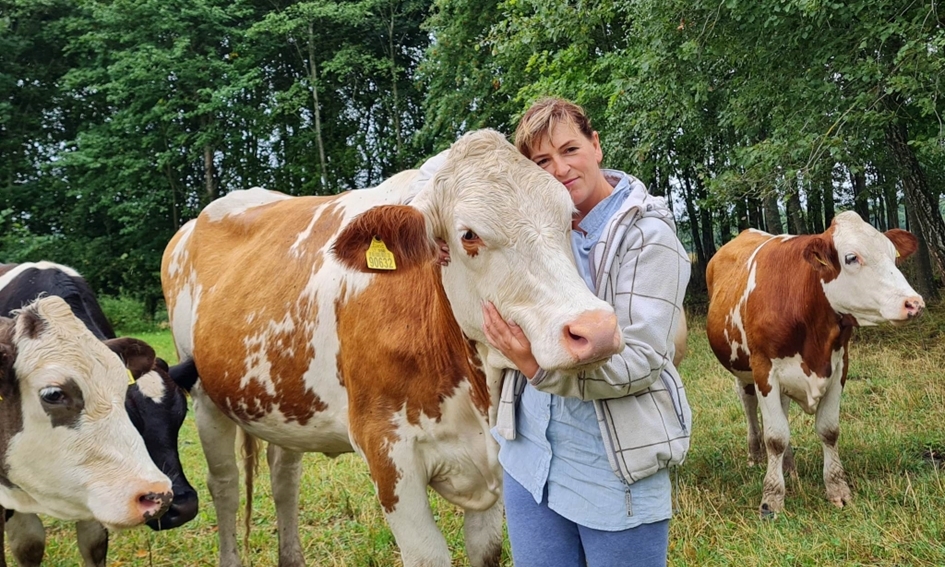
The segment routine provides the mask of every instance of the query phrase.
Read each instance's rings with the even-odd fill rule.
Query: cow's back
[[[706,266],[706,278],[709,301],[706,328],[711,348],[720,362],[731,370],[745,371],[749,369],[747,355],[747,330],[745,326],[745,319],[751,272],[750,261],[756,261],[759,249],[772,244],[773,235],[750,229],[741,232],[738,236],[721,247]]]

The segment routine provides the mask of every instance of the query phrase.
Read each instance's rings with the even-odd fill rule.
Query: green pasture
[[[703,331],[704,319],[695,314],[690,321],[689,354],[682,367],[694,413],[694,431],[689,461],[679,469],[676,482],[678,512],[671,526],[670,565],[801,566],[945,566],[945,484],[939,455],[945,451],[945,340],[945,309],[935,306],[912,326],[858,329],[851,350],[851,372],[842,403],[840,448],[855,500],[845,509],[836,509],[824,499],[821,447],[813,431],[813,418],[792,407],[791,422],[798,476],[787,483],[786,511],[773,521],[761,521],[755,512],[761,498],[763,469],[748,467],[742,411],[732,381],[711,355]],[[300,508],[302,545],[309,566],[400,566],[399,552],[377,504],[365,465],[354,454],[331,459],[317,454],[306,457]],[[113,534],[109,554],[111,566],[181,566],[216,565],[215,516],[205,484],[205,467],[192,417],[185,422],[180,449],[189,477],[200,494],[201,512],[195,520],[180,529],[157,533],[145,528]],[[271,504],[267,470],[262,464],[254,498],[253,529],[244,565],[277,566],[278,552],[274,510]],[[79,565],[71,524],[48,521],[47,565]],[[454,566],[467,565],[462,544],[461,515],[456,508],[430,493],[437,516],[454,552]],[[175,361],[168,331],[134,334],[152,343],[161,355]]]

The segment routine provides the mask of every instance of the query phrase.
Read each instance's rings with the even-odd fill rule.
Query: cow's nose
[[[138,495],[136,502],[138,511],[146,521],[157,519],[169,509],[173,499],[173,493],[169,492],[147,492]]]
[[[563,340],[567,351],[577,363],[593,362],[608,358],[620,351],[623,344],[622,336],[618,327],[616,317],[612,311],[602,310],[592,310],[584,313],[564,326],[563,333]]]
[[[173,500],[165,513],[157,519],[152,519],[146,523],[153,530],[158,531],[176,528],[190,521],[197,515],[198,509],[198,497],[196,492],[191,489],[182,493],[173,495]]]
[[[915,297],[906,298],[903,305],[906,316],[911,319],[921,314],[925,306],[924,300],[919,296],[913,296]]]

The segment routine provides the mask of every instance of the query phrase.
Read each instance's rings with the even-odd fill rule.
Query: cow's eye
[[[465,241],[473,241],[478,239],[479,238],[477,234],[471,230],[467,230],[462,234],[462,239]]]
[[[53,386],[42,388],[39,394],[42,401],[49,404],[59,405],[64,403],[67,401],[67,397],[61,388]]]
[[[844,259],[846,265],[850,265],[856,263],[858,263],[858,256],[855,254],[850,253],[852,254],[847,254]]]

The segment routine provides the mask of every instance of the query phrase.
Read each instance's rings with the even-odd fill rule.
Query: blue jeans
[[[579,525],[559,515],[548,507],[546,497],[541,504],[536,504],[531,494],[509,475],[505,473],[503,490],[510,544],[515,567],[666,567],[669,536],[669,520],[639,526],[621,531],[601,531]]]

